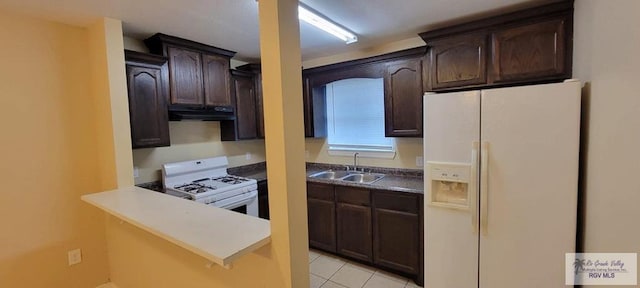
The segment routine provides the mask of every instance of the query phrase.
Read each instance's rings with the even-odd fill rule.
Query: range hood
[[[231,120],[235,120],[235,115],[233,106],[222,106],[200,107],[183,107],[169,106],[168,111],[170,121],[193,120],[214,121]]]

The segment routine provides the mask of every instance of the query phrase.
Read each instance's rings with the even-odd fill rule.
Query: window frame
[[[345,79],[339,80],[326,84],[327,110],[327,131],[328,129],[326,144],[327,142],[327,153],[332,156],[352,156],[356,153],[359,153],[359,157],[372,158],[394,159],[397,152],[395,138],[384,136],[384,82],[383,78],[349,78]],[[332,85],[338,82],[346,80],[354,80],[356,79],[364,79],[368,80],[375,79],[380,79],[382,86],[382,100],[383,106],[381,110],[383,122],[381,130],[383,138],[391,138],[388,145],[347,144],[339,144],[330,142],[331,129],[335,126],[335,122],[331,123],[333,112],[333,106],[328,103],[333,103],[333,99],[328,99],[334,97]]]

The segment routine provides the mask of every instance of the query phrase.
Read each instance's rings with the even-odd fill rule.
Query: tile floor
[[[419,287],[411,280],[366,266],[315,250],[309,250],[310,280],[310,288],[415,288]]]

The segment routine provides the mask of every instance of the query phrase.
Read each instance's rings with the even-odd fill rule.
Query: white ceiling
[[[138,39],[144,39],[157,32],[173,35],[238,52],[235,58],[247,61],[259,60],[258,3],[254,0],[1,0],[0,8],[13,10],[70,24],[85,26],[99,17],[106,16],[122,20],[125,35]],[[301,43],[303,60],[368,48],[390,42],[416,37],[417,33],[445,25],[545,3],[553,0],[369,0],[302,0],[306,5],[334,20],[357,34],[359,39],[357,43],[347,45],[343,42],[305,23],[301,24]]]

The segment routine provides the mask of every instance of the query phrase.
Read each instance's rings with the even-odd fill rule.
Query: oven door
[[[252,216],[258,217],[258,207],[257,190],[254,190],[238,195],[224,199],[214,202],[207,204],[209,205],[238,212]]]

